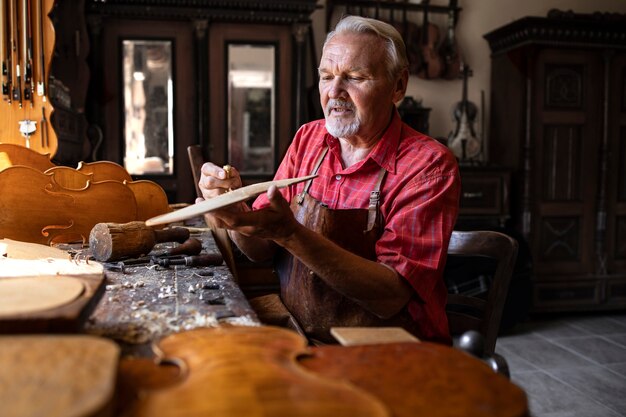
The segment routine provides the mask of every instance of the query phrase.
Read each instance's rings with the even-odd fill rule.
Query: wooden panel
[[[622,303],[626,302],[626,279],[622,279],[620,280],[616,280],[608,284],[607,295],[610,303]]]
[[[580,230],[580,219],[576,217],[543,217],[540,230],[541,242],[541,246],[539,252],[542,256],[537,260],[544,261],[578,261],[580,257],[580,247],[581,243]]]
[[[582,184],[581,185],[582,149],[581,127],[574,125],[545,125],[541,152],[542,156],[541,166],[544,173],[541,194],[544,201],[570,201],[581,202]]]

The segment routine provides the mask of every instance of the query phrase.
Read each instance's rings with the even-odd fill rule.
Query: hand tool
[[[200,266],[215,266],[223,264],[223,258],[221,254],[204,254],[200,255],[178,257],[164,258],[152,259],[157,264],[165,267],[179,265],[199,267]]]
[[[90,249],[95,259],[102,262],[108,262],[147,255],[154,247],[156,243],[169,242],[175,242],[184,243],[190,236],[189,230],[182,228],[174,228],[159,230],[155,230],[139,220],[127,223],[98,223],[91,230],[89,239]]]
[[[308,176],[272,181],[263,182],[242,187],[218,196],[189,206],[172,212],[157,216],[147,220],[145,225],[153,226],[171,223],[184,220],[198,216],[216,209],[222,208],[235,203],[247,200],[260,194],[267,191],[273,184],[278,188],[284,188],[294,184],[315,178],[318,175],[310,175]]]
[[[202,250],[202,243],[198,238],[190,237],[189,239],[177,246],[171,248],[149,253],[153,257],[170,257],[178,255],[198,255]]]

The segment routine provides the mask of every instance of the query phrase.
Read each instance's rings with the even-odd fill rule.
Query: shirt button
[[[335,178],[338,182],[341,178],[341,175],[337,174],[335,177]]]

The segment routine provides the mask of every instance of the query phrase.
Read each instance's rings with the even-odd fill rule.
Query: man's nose
[[[344,87],[344,80],[340,77],[335,77],[331,82],[330,86],[329,87],[329,97],[332,98],[344,98],[347,94],[347,93]]]

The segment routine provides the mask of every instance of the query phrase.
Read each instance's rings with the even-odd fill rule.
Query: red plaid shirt
[[[296,177],[310,175],[320,154],[327,145],[329,150],[309,190],[309,194],[332,209],[367,209],[370,193],[374,188],[381,166],[388,172],[381,188],[381,208],[384,230],[376,245],[377,261],[392,267],[411,284],[417,295],[409,301],[407,308],[422,330],[421,338],[450,342],[446,310],[447,291],[443,278],[443,272],[450,236],[457,217],[460,191],[460,179],[456,160],[448,148],[433,139],[415,131],[401,121],[396,111],[392,122],[379,142],[365,159],[347,168],[342,167],[339,141],[326,131],[324,120],[310,122],[299,129],[276,174],[275,179]],[[303,190],[304,182],[280,191],[288,201]],[[264,193],[252,205],[257,209],[269,204]]]

